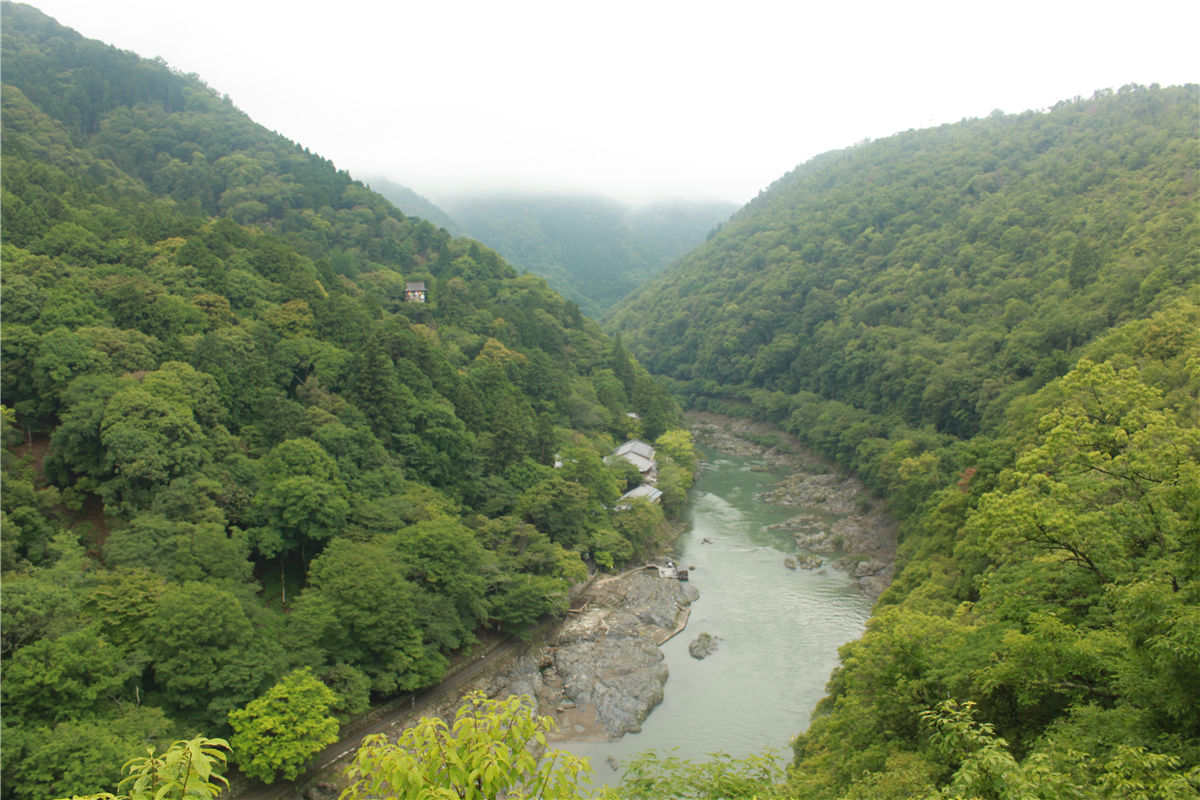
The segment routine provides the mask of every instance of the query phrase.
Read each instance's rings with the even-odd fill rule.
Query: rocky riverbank
[[[793,564],[805,568],[819,567],[826,561],[825,556],[836,556],[831,566],[850,572],[868,597],[877,598],[889,584],[894,574],[897,532],[895,523],[884,512],[883,504],[872,496],[859,480],[842,472],[805,449],[799,441],[774,426],[702,412],[690,412],[687,419],[698,442],[721,452],[740,456],[761,458],[773,468],[790,470],[790,474],[772,488],[759,496],[763,502],[786,507],[803,507],[804,511],[772,527],[793,532],[799,556]]]
[[[653,571],[636,570],[622,575],[599,578],[576,602],[578,609],[515,657],[500,666],[479,686],[491,696],[525,694],[536,698],[541,713],[554,717],[558,725],[552,741],[615,738],[641,729],[641,723],[661,700],[668,673],[659,644],[676,630],[699,593],[692,584],[661,578]],[[897,531],[878,501],[872,498],[863,485],[806,450],[795,438],[773,426],[700,412],[687,415],[697,442],[726,454],[762,459],[771,469],[789,472],[787,477],[759,496],[762,502],[805,509],[775,527],[793,532],[798,548],[792,565],[802,569],[820,569],[830,555],[834,567],[851,573],[867,596],[877,597],[892,579]]]
[[[543,714],[554,716],[559,726],[553,739],[612,738],[640,730],[642,721],[662,699],[668,671],[658,644],[675,631],[679,620],[700,593],[690,584],[658,577],[656,572],[643,570],[598,580],[583,598],[585,605],[548,634],[540,647],[531,647],[491,681],[486,691],[491,695],[528,694],[536,699]]]

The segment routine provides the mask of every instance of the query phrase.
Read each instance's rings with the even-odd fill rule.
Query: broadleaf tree
[[[243,773],[271,784],[279,777],[289,780],[294,779],[321,749],[337,740],[339,725],[330,712],[338,697],[306,667],[292,671],[263,694],[243,707],[229,712],[229,721],[234,731],[230,741],[237,761]]]
[[[394,745],[381,735],[367,736],[346,773],[351,783],[342,795],[343,800],[365,800],[376,796],[407,800],[442,798],[461,800],[526,799],[565,800],[582,796],[578,786],[591,773],[587,760],[546,746],[546,733],[554,728],[551,718],[539,716],[529,698],[517,695],[501,700],[488,698],[481,692],[468,693],[450,725],[440,718],[425,718],[404,732]]]

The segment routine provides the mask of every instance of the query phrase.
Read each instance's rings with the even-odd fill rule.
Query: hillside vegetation
[[[569,585],[586,575],[585,561],[611,567],[658,546],[689,485],[690,445],[675,403],[624,350],[537,277],[519,274],[492,250],[408,216],[321,157],[257,125],[197,78],[82,37],[26,5],[3,4],[3,438],[3,789],[4,798],[43,798],[115,788],[121,765],[151,744],[234,731],[235,760],[253,775],[293,774],[337,725],[376,698],[438,682],[452,654],[489,630],[522,633],[544,616],[565,610]],[[618,496],[641,477],[601,458],[631,434],[658,441],[663,505],[612,511]],[[404,302],[408,281],[424,281],[428,302]],[[300,742],[271,742],[275,724],[303,734]]]
[[[1048,112],[1002,115],[898,135],[818,157],[779,180],[681,263],[616,310],[611,324],[644,365],[671,378],[678,395],[697,407],[771,419],[861,476],[886,499],[902,523],[901,572],[879,602],[863,639],[848,645],[809,730],[795,740],[795,762],[786,786],[757,782],[725,794],[817,798],[956,797],[1000,798],[1195,797],[1200,790],[1200,262],[1198,91],[1190,87],[1129,87],[1059,104]],[[669,771],[646,795],[678,782],[682,773]]]

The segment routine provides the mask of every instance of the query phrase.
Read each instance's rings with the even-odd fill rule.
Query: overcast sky
[[[776,0],[453,0],[288,0],[36,0],[33,5],[81,33],[195,73],[260,123],[321,154],[358,177],[384,175],[436,200],[479,189],[566,190],[603,194],[627,201],[674,197],[747,201],[781,175],[818,153],[901,131],[1005,111],[1041,110],[1060,100],[1130,83],[1166,85],[1200,81],[1200,4],[1194,0],[875,2],[780,2]]]

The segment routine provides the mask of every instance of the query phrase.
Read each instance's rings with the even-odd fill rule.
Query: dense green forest
[[[1131,87],[1061,103],[1046,112],[994,116],[895,136],[817,157],[780,179],[681,263],[615,310],[611,325],[650,370],[669,376],[684,404],[772,420],[862,477],[888,502],[902,526],[898,577],[880,600],[863,638],[847,646],[810,728],[794,742],[795,760],[785,781],[745,780],[734,790],[681,796],[1068,798],[1174,798],[1200,795],[1200,222],[1200,93],[1190,87]],[[637,797],[660,797],[696,779],[716,786],[714,764],[665,768],[650,760]]]
[[[677,405],[621,347],[538,277],[519,274],[492,250],[405,214],[321,157],[259,126],[196,77],[80,36],[28,6],[3,3],[3,538],[2,542],[3,798],[41,798],[114,788],[123,762],[171,739],[232,735],[235,762],[259,777],[293,773],[331,728],[377,698],[438,682],[452,654],[485,631],[519,632],[566,607],[569,586],[593,563],[611,567],[659,546],[689,486],[689,445]],[[614,445],[632,434],[659,441],[661,505],[613,511],[616,498],[640,476],[602,461]],[[270,719],[291,719],[308,742],[261,745]],[[427,302],[405,302],[408,281],[424,281]]]
[[[659,274],[688,250],[704,241],[707,235],[734,212],[735,205],[722,202],[660,202],[632,208],[601,197],[509,194],[457,198],[447,207],[459,231],[495,248],[513,265],[546,278],[552,288],[579,305],[585,315],[601,320],[610,308],[641,285]]]

